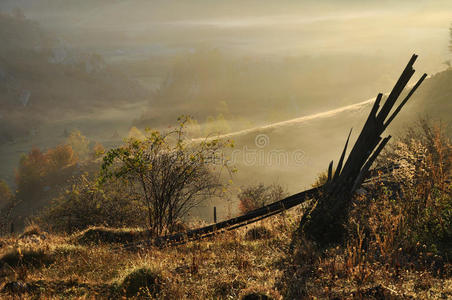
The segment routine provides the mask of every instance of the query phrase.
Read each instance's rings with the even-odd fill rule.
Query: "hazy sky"
[[[0,9],[11,10],[15,7],[21,7],[27,17],[38,20],[42,25],[63,35],[69,40],[81,46],[114,56],[122,55],[126,58],[177,49],[192,49],[203,46],[212,47],[251,54],[281,55],[376,52],[391,55],[395,53],[416,51],[430,58],[436,66],[440,63],[438,56],[444,57],[447,53],[447,31],[452,18],[452,1],[429,1],[425,0],[411,1],[320,1],[237,1],[159,1],[137,0],[65,0],[3,0]]]

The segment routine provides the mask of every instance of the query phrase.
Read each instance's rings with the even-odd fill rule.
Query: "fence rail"
[[[319,196],[324,186],[310,189],[290,196],[249,212],[243,215],[236,217],[217,223],[179,233],[164,236],[153,239],[131,243],[122,246],[123,249],[150,246],[164,247],[180,245],[192,241],[204,239],[224,232],[233,230],[259,221],[275,215],[281,213],[286,210],[302,204]],[[366,182],[399,168],[399,165],[393,165],[369,170]]]

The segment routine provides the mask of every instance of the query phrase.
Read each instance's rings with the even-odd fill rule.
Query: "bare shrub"
[[[242,188],[241,192],[238,194],[239,202],[239,209],[242,214],[244,214],[255,209],[262,207],[273,202],[281,200],[288,195],[285,190],[281,185],[275,184],[270,185],[266,187],[263,183],[259,183],[259,184]]]
[[[101,171],[102,181],[109,178],[120,178],[127,181],[147,208],[148,216],[148,226],[157,236],[166,231],[173,231],[175,224],[191,210],[207,198],[219,195],[222,191],[223,184],[220,179],[222,167],[228,168],[225,161],[219,165],[217,158],[223,148],[231,145],[229,141],[221,141],[213,139],[207,139],[198,143],[193,143],[190,139],[186,139],[184,128],[189,117],[181,117],[179,126],[175,129],[165,133],[147,130],[146,138],[140,140],[132,138],[124,145],[118,148],[110,150],[105,156]]]

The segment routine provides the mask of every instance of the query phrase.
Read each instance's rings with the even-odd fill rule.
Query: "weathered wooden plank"
[[[347,218],[352,198],[356,189],[360,186],[364,179],[364,175],[369,173],[369,169],[391,137],[382,138],[381,135],[397,115],[408,100],[425,78],[426,74],[423,75],[406,97],[389,118],[388,117],[401,93],[407,85],[414,73],[413,65],[417,58],[417,55],[413,55],[396,83],[394,87],[379,111],[382,94],[378,95],[365,123],[341,171],[341,168],[344,155],[344,151],[342,152],[339,164],[334,177],[326,186],[324,195],[318,199],[318,203],[311,213],[311,218],[302,218],[298,232],[323,247],[340,242],[344,234],[343,226]]]

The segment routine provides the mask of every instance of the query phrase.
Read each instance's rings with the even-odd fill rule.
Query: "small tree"
[[[77,160],[76,156],[71,146],[66,144],[66,145],[62,144],[48,150],[45,154],[47,158],[49,166],[48,166],[50,170],[56,172],[68,166],[75,164]]]
[[[0,208],[7,204],[11,199],[12,198],[12,194],[8,186],[5,181],[1,180],[0,181]]]
[[[27,199],[30,197],[38,198],[42,190],[44,178],[47,174],[48,159],[45,154],[39,149],[34,147],[27,155],[23,155],[20,160],[18,169],[16,170],[16,174],[15,178],[17,189],[17,197],[20,199]]]
[[[225,167],[229,169],[224,160],[220,165],[216,165],[221,150],[231,144],[227,141],[208,140],[195,144],[185,138],[184,127],[189,117],[181,117],[177,128],[166,133],[147,130],[147,135],[143,140],[131,139],[121,147],[110,150],[105,156],[101,169],[101,182],[111,176],[128,180],[141,194],[148,211],[148,221],[150,229],[156,234],[160,235],[166,230],[171,231],[177,221],[188,213],[192,208],[197,206],[205,199],[216,195],[221,191],[222,184],[220,178],[221,170]]]
[[[78,160],[70,145],[59,145],[54,148],[49,149],[45,152],[35,147],[27,154],[22,156],[17,169],[15,178],[17,189],[16,195],[18,199],[26,201],[34,200],[39,200],[43,194],[43,190],[47,187],[55,186],[59,187],[71,176],[72,172],[69,167],[73,167]]]
[[[71,146],[73,150],[80,160],[84,160],[88,158],[89,158],[89,152],[90,154],[89,146],[90,142],[87,137],[82,134],[79,130],[75,130],[70,133],[70,134],[66,141],[67,144]]]
[[[242,190],[238,195],[239,201],[239,209],[242,214],[244,214],[255,209],[262,207],[266,205],[280,200],[287,196],[287,192],[281,186],[277,184],[273,184],[269,186],[266,186],[262,183],[256,185],[247,187]]]

